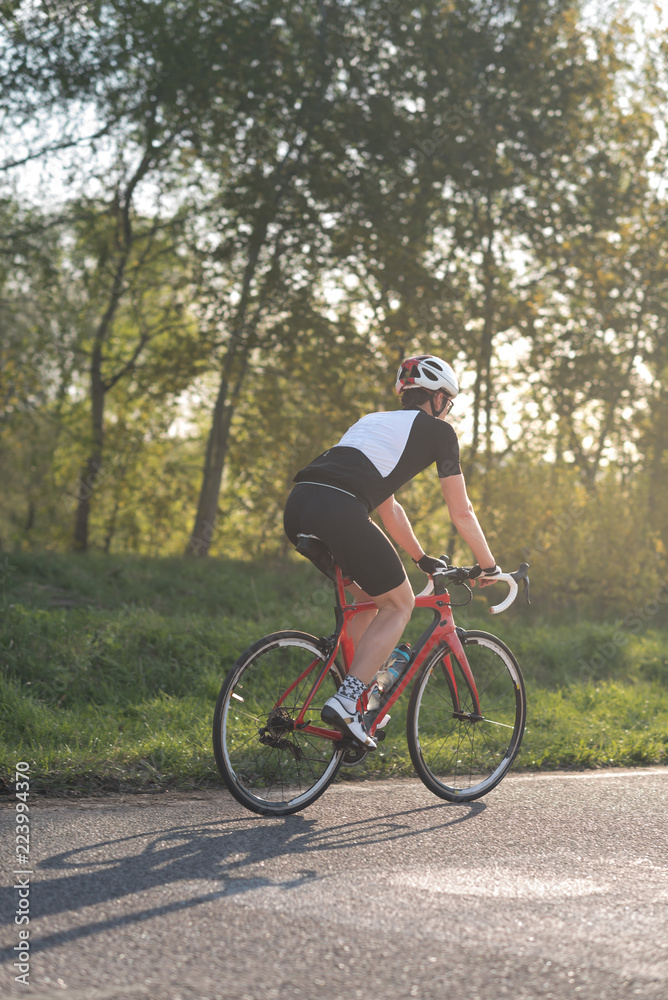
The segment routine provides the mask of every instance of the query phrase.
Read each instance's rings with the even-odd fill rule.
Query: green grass
[[[237,656],[260,635],[288,625],[321,635],[333,629],[330,587],[306,564],[291,562],[271,567],[228,561],[19,555],[0,559],[0,776],[10,781],[16,760],[31,763],[32,790],[49,792],[186,788],[219,783],[211,747],[211,718],[220,683]],[[497,620],[486,614],[486,601],[480,596],[468,607],[458,611],[458,621],[466,627],[482,627],[499,635],[516,652],[527,681],[529,711],[526,735],[517,767],[549,769],[668,764],[668,632],[647,625],[604,623],[546,624],[536,610],[518,605]],[[341,773],[348,778],[413,774],[404,736],[406,697],[395,706],[385,742],[359,767]],[[415,639],[428,619],[416,614],[408,638]]]

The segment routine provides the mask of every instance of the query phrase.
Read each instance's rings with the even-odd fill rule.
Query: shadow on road
[[[289,855],[298,855],[306,861],[322,852],[343,851],[364,845],[403,840],[443,830],[479,816],[487,807],[478,801],[469,805],[437,804],[324,827],[322,821],[295,814],[281,819],[237,818],[191,826],[179,824],[75,848],[46,858],[38,866],[40,873],[50,869],[67,874],[33,880],[31,919],[49,917],[113,901],[173,883],[200,880],[219,883],[215,890],[80,926],[31,939],[31,952],[42,951],[126,925],[132,925],[161,915],[189,910],[203,903],[270,885],[288,892],[320,876],[316,868],[304,867],[286,881],[258,871],[260,866]],[[15,890],[9,887],[0,890],[0,910],[12,924],[15,907]],[[13,948],[0,949],[0,963],[13,959]]]

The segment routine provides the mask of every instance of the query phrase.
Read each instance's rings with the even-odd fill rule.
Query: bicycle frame
[[[463,673],[472,696],[476,715],[480,718],[481,712],[477,689],[452,613],[449,595],[446,591],[442,593],[421,594],[416,597],[415,608],[431,608],[435,617],[416,642],[406,671],[381,704],[369,729],[372,736],[387,713],[411,682],[434,649],[440,646],[447,652],[443,660],[459,711],[459,698],[450,653],[454,655]],[[345,588],[351,581],[344,578],[338,566],[336,566],[336,630],[329,640],[330,648],[300,712],[295,721],[295,728],[316,736],[336,741],[344,740],[340,731],[311,723],[305,717],[316,694],[339,652],[341,652],[346,675],[349,671],[354,653],[353,642],[348,633],[348,624],[358,614],[376,609],[375,603],[371,601],[349,604],[345,603]],[[275,704],[278,708],[314,667],[314,660]]]

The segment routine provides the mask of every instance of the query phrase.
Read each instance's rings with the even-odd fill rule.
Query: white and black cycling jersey
[[[428,414],[420,409],[370,413],[351,426],[336,445],[320,455],[294,477],[296,483],[311,482],[335,487],[351,493],[364,503],[369,511],[374,509],[422,471],[435,463],[439,478],[461,474],[457,436],[451,425]]]

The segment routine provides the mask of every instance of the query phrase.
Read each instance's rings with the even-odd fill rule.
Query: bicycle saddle
[[[331,580],[336,583],[335,563],[333,557],[327,546],[316,535],[299,533],[296,550],[302,555],[311,560],[318,570]]]

